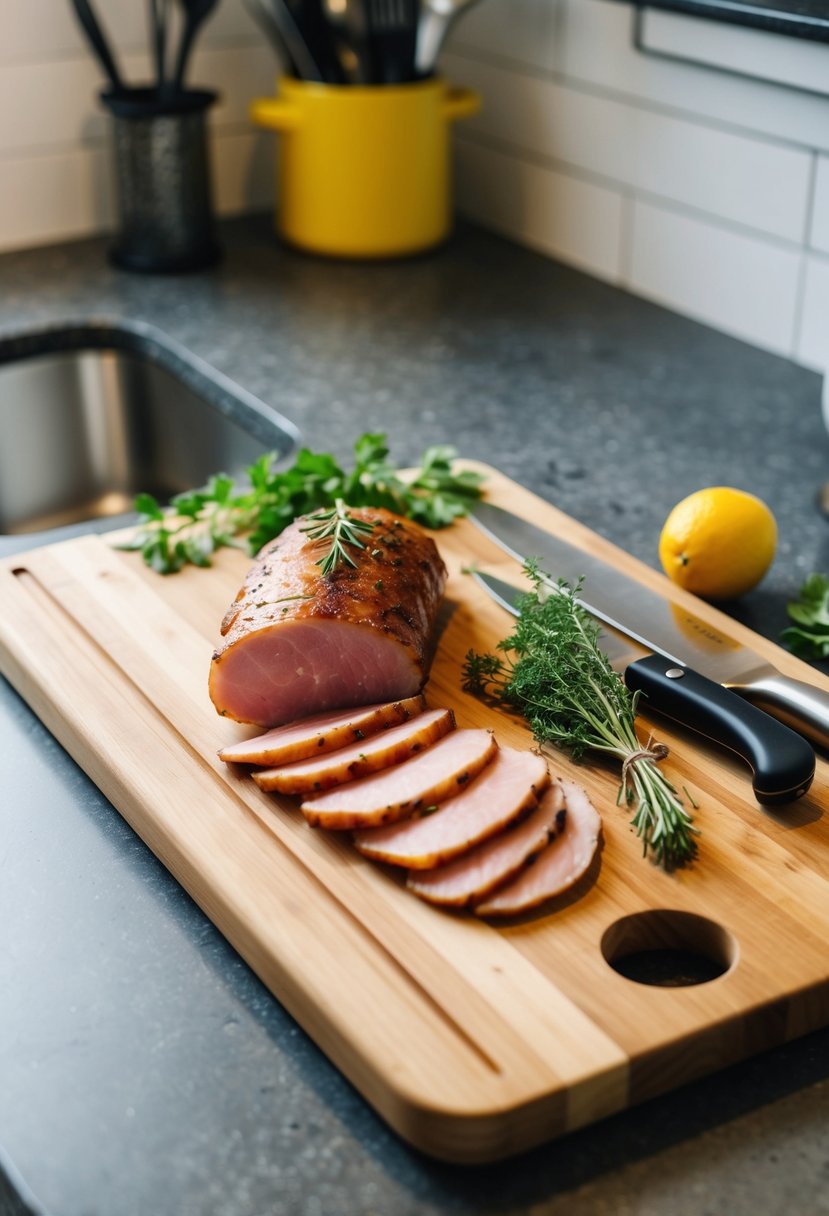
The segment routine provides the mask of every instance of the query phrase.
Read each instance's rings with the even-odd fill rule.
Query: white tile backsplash
[[[456,52],[443,58],[450,75],[479,90],[485,100],[481,113],[467,125],[483,134],[631,189],[680,203],[784,239],[803,242],[811,180],[812,158],[807,151],[648,109],[643,106],[591,93],[538,75],[475,60]]]
[[[787,355],[792,349],[801,257],[797,250],[766,243],[752,236],[638,200],[635,205],[629,287],[632,291],[754,343]]]
[[[616,192],[466,138],[459,138],[456,159],[459,209],[468,216],[494,229],[519,238],[524,244],[583,269],[597,277],[614,281],[618,275],[622,234],[622,196]]]
[[[633,8],[616,0],[481,0],[457,21],[440,64],[447,77],[480,90],[485,104],[480,115],[455,129],[457,197],[460,210],[517,241],[727,331],[815,367],[829,369],[829,97],[697,64],[640,52],[632,43]],[[108,122],[96,99],[103,82],[66,0],[0,0],[0,250],[107,230],[113,221]],[[252,128],[246,114],[252,97],[272,92],[279,65],[240,0],[224,0],[203,30],[188,79],[222,94],[209,119],[215,200],[222,215],[272,204],[276,139]],[[132,0],[110,0],[100,9],[130,80],[148,74],[146,5]],[[707,58],[729,66],[728,27],[671,15],[670,26],[705,48]],[[765,37],[742,40],[740,70],[767,72],[777,45]],[[796,74],[799,55],[815,57],[815,48],[790,39],[783,49]]]
[[[555,0],[544,22],[531,1],[483,0],[473,24],[458,23],[442,61],[448,76],[482,91],[483,112],[459,132],[458,193],[465,209],[498,230],[697,319],[783,355],[829,369],[824,339],[829,308],[824,285],[828,260],[808,253],[829,254],[829,97],[708,66],[644,53],[634,46],[633,7],[611,0]],[[674,37],[687,19],[689,49],[704,44],[709,58],[728,64],[729,26],[671,15]],[[589,185],[617,217],[610,235],[598,209],[572,204],[566,240],[553,236],[553,198],[579,199]],[[765,36],[742,41],[740,71],[770,75],[779,59],[775,42]],[[788,39],[784,48],[787,71],[798,74],[798,53],[804,65],[829,50]],[[595,246],[602,249],[595,269],[583,252]],[[529,181],[539,197],[535,209],[526,194]],[[516,182],[504,181],[506,164],[512,164]],[[509,31],[507,8],[516,28]]]
[[[829,253],[829,156],[821,155],[817,158],[816,175],[811,223],[810,243],[812,247],[825,253]]]
[[[796,355],[802,362],[819,370],[829,371],[829,258],[812,255],[806,261],[802,318]]]
[[[88,49],[67,0],[0,0],[0,208],[0,250],[82,236],[111,228],[113,219],[109,120],[97,98],[106,83],[102,71]],[[211,157],[217,211],[226,215],[269,205],[273,198],[274,139],[252,129],[248,119],[248,104],[255,95],[272,93],[279,64],[241,4],[228,0],[204,26],[188,71],[188,83],[217,90],[220,99],[210,113]],[[146,80],[151,72],[147,42],[147,7],[132,0],[111,0],[98,11],[111,36],[123,76],[135,84]]]

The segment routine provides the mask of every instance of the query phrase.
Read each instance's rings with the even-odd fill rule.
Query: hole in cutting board
[[[606,962],[619,974],[637,983],[659,987],[687,987],[706,983],[726,973],[734,964],[738,956],[737,942],[731,934],[717,923],[699,915],[676,910],[651,910],[622,918],[610,926],[603,935],[601,949]]]

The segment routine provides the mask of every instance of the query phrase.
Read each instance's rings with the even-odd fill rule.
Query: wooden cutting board
[[[402,1136],[430,1155],[472,1163],[509,1155],[829,1023],[829,767],[822,758],[810,795],[788,808],[765,812],[753,802],[748,771],[731,754],[662,723],[639,720],[643,739],[651,729],[672,748],[664,769],[699,804],[700,854],[694,866],[670,876],[643,859],[625,808],[616,807],[618,770],[602,763],[575,766],[557,752],[549,767],[582,782],[604,817],[604,844],[600,858],[575,891],[540,912],[499,926],[431,908],[405,891],[397,875],[356,855],[347,839],[309,829],[292,800],[266,795],[243,773],[218,761],[217,748],[254,732],[217,717],[207,695],[207,672],[221,617],[242,581],[249,561],[237,551],[222,552],[213,569],[161,578],[105,539],[87,536],[9,559],[0,568],[0,666],[38,715],[274,993],[353,1083]],[[471,561],[512,578],[518,568],[466,521],[435,536],[451,573],[427,700],[454,708],[459,726],[492,726],[503,745],[532,745],[522,722],[485,706],[459,689],[466,650],[489,650],[509,629],[509,620],[461,570]],[[490,499],[531,518],[678,600],[684,598],[667,581],[493,470],[485,468]],[[629,951],[679,946],[699,951],[727,968],[716,980],[667,989],[626,979],[608,962]],[[695,600],[692,608],[795,676],[828,686],[820,673]]]

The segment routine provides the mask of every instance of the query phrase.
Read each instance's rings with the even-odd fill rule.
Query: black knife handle
[[[625,673],[625,684],[633,691],[638,691],[652,709],[669,717],[696,732],[738,753],[752,767],[754,793],[759,804],[772,805],[793,801],[806,793],[813,780],[816,764],[814,750],[803,737],[735,693],[687,668],[678,666],[662,656],[654,654],[629,664]]]

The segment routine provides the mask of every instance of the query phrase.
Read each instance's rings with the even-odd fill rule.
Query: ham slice
[[[356,829],[393,822],[444,801],[474,778],[496,754],[497,744],[491,732],[483,729],[454,730],[422,753],[389,770],[371,775],[310,798],[303,802],[301,810],[312,826],[341,830]]]
[[[559,786],[554,786],[531,813],[522,820],[448,864],[427,872],[411,872],[407,881],[408,888],[422,898],[432,903],[458,907],[469,906],[484,898],[497,887],[510,879],[562,829],[565,816],[563,795]]]
[[[367,738],[390,726],[408,721],[425,710],[425,699],[421,694],[407,699],[316,715],[274,729],[254,738],[233,744],[220,750],[219,757],[226,762],[245,763],[263,766],[286,764],[331,752]]]
[[[423,751],[454,728],[454,715],[450,709],[437,709],[420,714],[408,722],[383,731],[364,742],[354,743],[340,750],[287,765],[253,772],[253,779],[262,790],[287,794],[304,794],[337,786],[371,773],[390,768]]]
[[[310,540],[305,519],[299,518],[263,549],[222,623],[223,642],[213,654],[209,680],[210,697],[220,715],[269,728],[325,711],[411,697],[423,687],[430,666],[432,638],[447,572],[433,541],[417,525],[381,508],[351,508],[350,515],[373,525],[364,549],[356,551],[356,566],[343,563],[324,576],[318,564],[331,542]]]
[[[432,815],[355,833],[354,843],[363,854],[373,859],[413,869],[427,869],[443,864],[502,830],[524,812],[536,806],[539,795],[550,782],[546,762],[536,753],[500,747],[495,758],[463,791],[447,800]]]
[[[508,916],[527,911],[567,890],[587,871],[596,852],[601,831],[601,819],[583,789],[571,781],[561,780],[567,811],[566,823],[563,833],[546,847],[532,863],[523,870],[510,882],[502,886],[490,897],[476,906],[476,913],[481,916]],[[553,796],[554,786],[542,800],[542,805]]]

